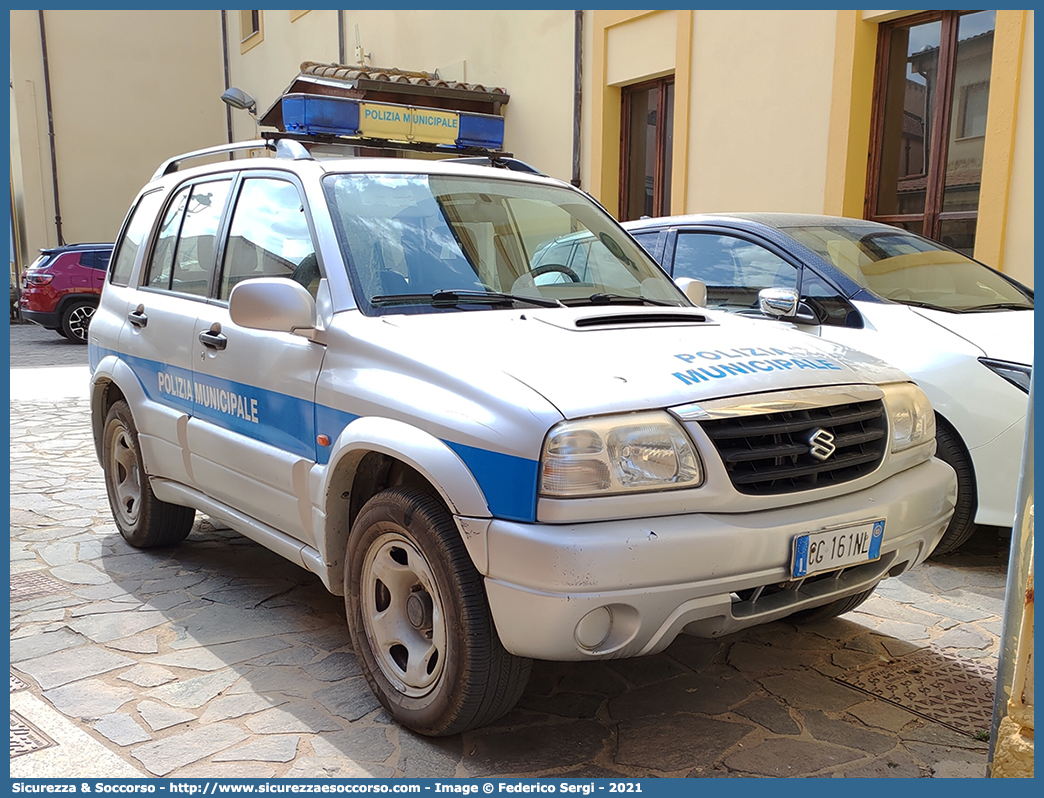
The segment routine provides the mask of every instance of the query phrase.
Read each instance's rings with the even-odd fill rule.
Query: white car
[[[937,413],[938,456],[955,468],[959,479],[958,507],[936,554],[950,553],[967,540],[978,525],[1012,526],[1024,439],[1033,348],[1033,292],[1018,282],[946,246],[892,226],[855,219],[815,215],[742,213],[694,215],[632,221],[623,225],[682,286],[696,279],[696,291],[706,288],[706,306],[760,316],[759,292],[770,288],[783,309],[766,311],[778,319],[781,312],[801,330],[866,351],[903,369],[925,390]]]
[[[313,157],[297,140],[279,140],[274,156],[180,168],[192,153],[165,164],[137,197],[121,232],[89,338],[93,435],[116,525],[127,542],[142,548],[175,545],[190,533],[196,510],[216,518],[317,575],[331,592],[344,596],[354,651],[371,688],[395,719],[427,735],[453,734],[494,720],[512,708],[524,689],[533,659],[594,661],[656,653],[682,632],[711,637],[785,617],[816,619],[847,612],[867,598],[882,579],[899,575],[927,558],[948,524],[957,492],[953,470],[935,457],[935,417],[926,396],[901,370],[843,345],[733,317],[708,318],[600,206],[570,185],[541,176],[445,161]],[[537,259],[548,243],[572,232],[591,237],[585,263]]]

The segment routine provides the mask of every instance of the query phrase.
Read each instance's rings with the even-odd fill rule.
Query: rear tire
[[[803,624],[819,623],[839,616],[855,609],[867,600],[876,589],[877,583],[867,590],[848,596],[822,606],[797,612],[787,618],[789,620]]]
[[[531,660],[513,656],[503,648],[492,620],[481,577],[470,559],[453,519],[438,499],[417,490],[394,488],[379,493],[365,504],[350,531],[344,576],[346,609],[352,644],[368,683],[382,705],[403,725],[429,737],[451,735],[490,723],[508,712],[522,695],[531,670]]]
[[[144,467],[137,433],[129,407],[125,401],[121,400],[114,403],[108,412],[103,430],[102,459],[107,494],[115,522],[123,538],[132,546],[143,549],[178,545],[191,531],[195,513],[193,509],[161,501],[154,494]]]
[[[947,424],[937,417],[937,448],[936,457],[951,466],[957,474],[957,498],[953,515],[939,543],[929,556],[936,557],[952,553],[968,540],[978,528],[974,521],[977,510],[977,493],[974,473],[968,456],[955,431]]]
[[[96,309],[94,304],[83,301],[71,303],[63,312],[61,322],[61,331],[64,336],[75,343],[87,344],[89,326]]]

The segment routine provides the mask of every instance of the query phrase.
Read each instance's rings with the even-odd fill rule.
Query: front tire
[[[102,442],[102,460],[107,494],[116,525],[124,539],[132,546],[143,549],[178,545],[191,531],[195,513],[193,509],[161,501],[154,494],[144,467],[136,428],[128,404],[120,399],[112,405],[106,417]]]
[[[61,323],[61,334],[74,343],[87,344],[89,326],[96,309],[95,305],[89,302],[74,302],[69,305],[62,314]]]
[[[951,553],[960,547],[973,535],[977,528],[974,520],[977,510],[977,493],[974,473],[968,456],[955,431],[941,420],[937,418],[937,448],[936,457],[951,466],[957,474],[957,498],[953,515],[939,543],[929,556],[933,558]]]
[[[364,675],[381,704],[403,725],[429,737],[451,735],[487,724],[507,713],[522,695],[530,672],[531,660],[513,656],[503,648],[492,620],[481,578],[470,559],[450,514],[435,497],[415,490],[396,488],[377,493],[362,509],[349,535],[345,574],[345,598],[350,635]]]

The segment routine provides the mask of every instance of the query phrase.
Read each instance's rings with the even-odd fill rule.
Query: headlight
[[[998,375],[1017,387],[1025,393],[1029,393],[1031,374],[1031,366],[1017,363],[987,358],[979,358],[979,362]]]
[[[885,404],[889,414],[890,426],[892,433],[891,452],[898,452],[935,439],[935,415],[928,398],[920,388],[910,383],[898,383],[883,386]]]
[[[546,439],[541,460],[541,494],[550,497],[581,497],[666,489],[696,487],[702,482],[702,470],[693,445],[684,430],[670,416],[660,412],[646,412],[625,416],[615,416],[562,422],[553,428]]]

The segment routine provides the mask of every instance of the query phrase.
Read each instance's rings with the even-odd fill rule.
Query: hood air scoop
[[[661,312],[629,313],[620,313],[581,317],[575,320],[575,327],[580,328],[614,326],[680,325],[699,324],[706,323],[707,319],[702,314]]]

